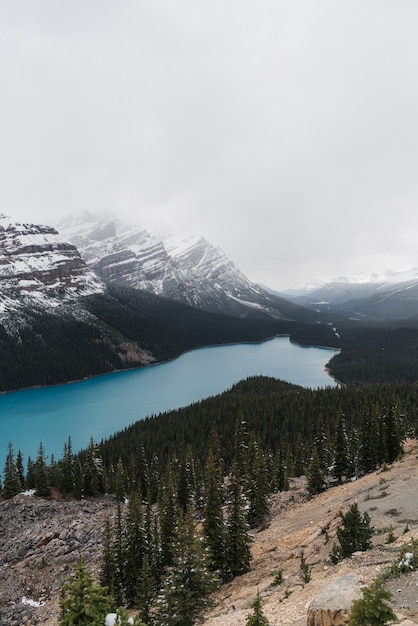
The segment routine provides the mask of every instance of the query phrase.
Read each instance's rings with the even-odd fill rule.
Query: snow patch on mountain
[[[0,217],[0,315],[4,315],[10,311],[14,311],[24,306],[38,307],[54,309],[66,302],[74,302],[81,295],[103,292],[104,286],[94,273],[81,258],[76,246],[60,236],[56,229],[48,226],[15,222],[3,213]]]

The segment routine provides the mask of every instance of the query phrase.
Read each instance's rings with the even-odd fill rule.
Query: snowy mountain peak
[[[152,231],[142,227],[123,224],[117,219],[109,220],[109,216],[94,215],[90,212],[82,212],[60,222],[57,227],[67,239],[75,243],[89,266],[105,283],[115,283],[151,292],[208,311],[246,317],[288,317],[289,311],[282,313],[283,301],[269,294],[262,288],[252,283],[239,271],[223,252],[199,234],[180,239],[161,226]]]
[[[103,286],[91,270],[86,266],[74,244],[70,243],[61,237],[54,227],[15,222],[5,215],[0,215],[0,312],[26,304],[54,307],[66,300],[73,300],[81,294],[95,293],[103,290]]]

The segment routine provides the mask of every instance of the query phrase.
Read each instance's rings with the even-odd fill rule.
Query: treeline
[[[242,446],[249,451],[256,447],[262,451],[270,480],[269,489],[282,489],[287,478],[308,472],[315,446],[320,452],[324,469],[334,466],[337,447],[341,447],[341,437],[345,442],[350,463],[346,473],[359,474],[369,471],[383,462],[392,462],[394,455],[391,439],[401,440],[407,436],[416,436],[418,429],[418,384],[369,385],[360,387],[339,387],[311,390],[266,377],[254,377],[241,382],[222,394],[180,409],[142,420],[102,442],[91,441],[87,449],[77,454],[73,453],[70,440],[64,444],[62,459],[46,461],[46,454],[42,447],[38,460],[27,460],[25,477],[24,460],[19,461],[20,486],[35,487],[37,467],[45,465],[50,484],[66,494],[72,493],[79,497],[109,493],[138,491],[152,503],[158,498],[159,482],[169,466],[174,467],[179,480],[191,481],[185,476],[192,471],[194,489],[200,489],[213,429],[218,433],[223,476],[231,474],[236,451],[237,423],[243,425]]]
[[[339,381],[346,384],[358,384],[398,382],[411,382],[418,381],[418,322],[413,320],[403,320],[399,322],[389,322],[384,324],[368,325],[349,324],[343,323],[338,325],[339,345],[341,352],[332,358],[328,365],[331,374]]]

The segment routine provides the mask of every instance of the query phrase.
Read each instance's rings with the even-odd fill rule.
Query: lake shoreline
[[[115,374],[132,371],[147,369],[170,363],[178,359],[182,356],[197,350],[223,347],[243,345],[259,345],[277,338],[288,337],[291,343],[301,348],[309,349],[309,348],[334,351],[334,353],[338,353],[342,350],[328,346],[322,346],[310,344],[302,344],[292,339],[290,333],[280,333],[258,341],[235,342],[204,345],[186,350],[184,350],[177,355],[170,358],[142,365],[112,370],[108,372],[93,374],[77,379],[54,383],[50,385],[36,385],[18,388],[12,390],[0,391],[0,396],[11,394],[28,390],[52,388],[64,385],[71,385]],[[330,378],[335,381],[338,385],[342,385],[331,373],[327,365],[324,368]]]

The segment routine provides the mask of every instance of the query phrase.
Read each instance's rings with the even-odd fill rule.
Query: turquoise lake
[[[65,441],[71,436],[74,453],[87,445],[92,436],[96,442],[140,419],[184,406],[224,391],[239,381],[253,375],[266,375],[311,388],[334,386],[338,384],[325,372],[325,366],[337,351],[332,349],[300,346],[290,342],[288,337],[278,337],[261,343],[239,344],[203,348],[186,353],[172,361],[144,368],[114,373],[64,385],[24,390],[0,395],[0,458],[6,455],[8,442],[12,442],[15,453],[20,449],[26,462],[28,457],[36,458],[41,440],[48,458],[53,453],[56,458],[61,458]]]

